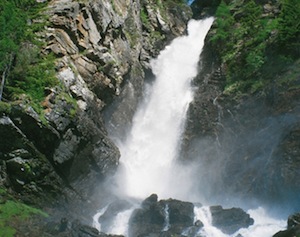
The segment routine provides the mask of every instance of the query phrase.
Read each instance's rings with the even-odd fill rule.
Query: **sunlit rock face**
[[[145,75],[145,71],[149,73],[149,60],[157,55],[162,48],[176,36],[185,34],[187,21],[191,18],[191,10],[186,6],[173,4],[172,7],[163,5],[156,7],[156,1],[110,0],[98,1],[94,0],[86,1],[56,0],[49,3],[44,13],[48,21],[43,32],[38,32],[38,37],[46,43],[43,53],[47,54],[51,53],[55,56],[57,76],[60,84],[54,88],[46,88],[45,93],[46,97],[42,104],[45,116],[41,119],[28,104],[26,100],[18,101],[19,105],[13,106],[12,112],[1,112],[1,149],[0,153],[1,161],[0,167],[1,177],[1,183],[12,187],[20,193],[24,193],[23,198],[28,200],[27,195],[43,194],[41,198],[52,197],[53,202],[57,202],[56,197],[63,192],[68,202],[81,199],[88,200],[95,186],[90,184],[97,184],[115,171],[119,164],[120,151],[108,135],[107,129],[116,136],[123,136],[127,127],[131,123],[132,117],[142,93]],[[104,125],[104,109],[106,126]]]
[[[57,64],[58,77],[64,85],[66,89],[76,100],[78,108],[76,116],[65,121],[64,116],[66,109],[64,103],[55,99],[61,94],[58,90],[49,94],[48,99],[50,103],[46,116],[60,133],[62,139],[56,148],[51,159],[71,185],[85,193],[84,180],[93,180],[102,179],[113,172],[117,167],[120,154],[117,147],[112,143],[104,127],[102,112],[105,108],[105,122],[111,134],[119,137],[122,136],[130,123],[138,102],[141,96],[145,75],[144,71],[149,69],[149,60],[157,55],[159,51],[165,44],[178,35],[184,34],[187,21],[191,15],[189,9],[184,7],[185,11],[180,10],[175,4],[170,12],[166,6],[155,7],[153,1],[81,1],[62,0],[51,2],[47,10],[50,24],[44,36],[48,44],[45,50],[54,53],[58,59]],[[175,17],[177,12],[181,13]]]

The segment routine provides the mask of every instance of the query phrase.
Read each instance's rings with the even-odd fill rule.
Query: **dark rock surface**
[[[48,21],[43,32],[38,32],[38,38],[47,44],[43,50],[44,54],[53,53],[56,57],[56,68],[59,85],[53,88],[45,88],[45,100],[41,103],[43,111],[36,112],[31,105],[30,98],[22,95],[20,100],[10,103],[11,110],[1,111],[0,124],[0,185],[9,189],[28,203],[42,206],[66,209],[75,216],[79,215],[83,220],[94,211],[90,206],[105,202],[107,190],[101,184],[107,177],[114,173],[119,163],[120,152],[108,135],[107,128],[116,135],[122,137],[129,126],[138,102],[142,95],[145,71],[149,71],[149,60],[157,55],[162,48],[175,37],[185,33],[187,21],[192,17],[190,7],[174,4],[170,8],[164,3],[158,9],[152,0],[138,1],[133,3],[126,1],[86,1],[58,0],[49,2],[45,11]],[[147,16],[147,22],[140,20],[142,10]],[[107,125],[104,124],[104,108],[106,108]]]
[[[95,228],[92,227],[88,225],[83,224],[78,220],[70,221],[66,218],[61,218],[60,222],[52,221],[48,222],[43,229],[43,235],[47,234],[47,236],[52,237],[56,236],[65,237],[121,237],[121,235],[111,235],[100,232]]]
[[[191,5],[191,6],[193,13],[193,18],[198,19],[207,16],[215,15],[214,14],[217,8],[221,1],[219,0],[195,0]]]
[[[194,206],[192,203],[171,199],[157,201],[158,198],[156,194],[152,194],[151,196],[144,200],[139,209],[134,210],[130,219],[129,235],[132,236],[163,236],[180,235],[184,229],[193,226],[194,219],[194,215],[193,210]]]
[[[296,213],[292,215],[291,214],[288,218],[287,225],[287,230],[280,231],[272,236],[275,237],[291,237],[298,236],[300,233],[300,213]]]
[[[226,80],[226,65],[221,63],[219,52],[211,46],[210,40],[215,31],[213,26],[207,37],[205,46],[201,56],[202,60],[199,64],[199,74],[194,80],[195,91],[194,100],[189,107],[185,133],[183,137],[181,155],[183,162],[192,161],[194,165],[199,166],[199,190],[205,190],[204,194],[207,198],[216,197],[215,203],[221,202],[226,196],[229,200],[241,197],[250,205],[258,200],[267,205],[271,201],[279,206],[292,206],[296,211],[299,207],[300,189],[299,179],[295,177],[299,175],[299,118],[300,114],[299,79],[283,87],[275,83],[288,77],[292,74],[298,75],[299,71],[293,71],[300,66],[298,61],[293,62],[287,69],[274,76],[274,83],[265,88],[262,92],[253,94],[242,94],[227,93],[224,87]],[[256,1],[265,4],[265,14],[269,5],[278,10],[278,5],[264,1]],[[206,1],[196,1],[195,4],[206,4]],[[277,14],[273,8],[272,14]],[[210,181],[208,186],[206,180]]]
[[[205,220],[195,220],[194,207],[193,203],[173,199],[159,200],[156,194],[152,194],[142,202],[141,207],[137,209],[135,209],[130,218],[129,227],[129,236],[186,236],[190,237],[199,235],[201,230],[204,226],[202,221],[207,221]],[[223,232],[230,235],[242,228],[246,228],[253,224],[254,220],[246,212],[239,208],[235,208],[225,209],[221,206],[211,206],[210,210],[212,218],[212,225],[219,229]]]
[[[232,234],[239,230],[241,228],[246,228],[253,224],[254,220],[251,218],[249,214],[245,213],[242,209],[238,208],[224,209],[220,206],[211,206],[210,209],[212,217],[212,225],[216,227],[226,234]]]
[[[130,209],[132,206],[132,205],[129,201],[123,200],[117,200],[109,204],[105,212],[100,216],[98,221],[101,225],[101,229],[103,232],[107,232],[109,228],[112,224],[114,219],[117,215],[119,213],[126,210]]]

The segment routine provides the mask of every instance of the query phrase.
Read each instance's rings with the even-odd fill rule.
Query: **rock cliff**
[[[117,169],[120,155],[118,149],[109,137],[106,127],[109,127],[111,134],[122,137],[130,123],[134,111],[141,96],[145,74],[149,72],[149,60],[157,55],[159,51],[173,38],[185,33],[187,20],[191,17],[191,11],[186,5],[169,2],[157,2],[152,0],[100,1],[92,0],[84,1],[62,0],[54,0],[49,2],[43,13],[48,22],[42,32],[38,32],[38,39],[46,43],[43,49],[43,54],[52,54],[56,57],[55,64],[59,85],[45,89],[45,98],[42,104],[44,113],[37,113],[26,98],[15,101],[6,108],[1,107],[0,130],[0,182],[14,193],[18,193],[24,201],[38,205],[53,206],[61,203],[77,203],[83,200],[85,204],[91,201],[96,185]],[[103,126],[105,114],[107,126]]]
[[[218,201],[235,200],[240,197],[248,204],[254,203],[258,200],[262,203],[280,206],[287,211],[291,209],[297,210],[300,191],[299,183],[296,177],[299,169],[299,102],[299,58],[298,54],[288,65],[275,63],[276,58],[281,52],[276,50],[276,38],[278,33],[273,32],[266,41],[273,46],[262,52],[268,55],[262,71],[247,79],[242,77],[238,79],[243,83],[248,80],[252,83],[258,80],[264,84],[263,88],[254,92],[242,90],[230,90],[228,83],[230,77],[229,62],[224,60],[226,52],[214,45],[212,40],[216,33],[217,20],[208,35],[199,68],[199,73],[194,82],[196,89],[194,101],[190,105],[185,135],[183,140],[182,159],[189,160],[199,167],[199,189],[208,188],[207,198],[216,197]],[[264,19],[274,19],[278,16],[279,8],[278,1],[267,2],[263,1],[257,1],[256,7],[262,11],[260,16]],[[244,5],[236,6],[234,2],[226,1],[231,8],[231,12],[236,22],[241,22],[247,15],[239,15]],[[239,58],[244,52],[238,51],[235,57],[235,71],[242,71],[248,64],[238,65]],[[243,44],[252,41],[248,33],[236,46],[241,50]],[[205,8],[200,1],[195,1],[194,13],[200,9],[205,12]],[[231,29],[243,30],[239,28],[244,23],[233,23]],[[255,49],[248,45],[247,52]],[[213,2],[209,9],[215,9]],[[211,185],[206,185],[208,179]]]
[[[118,168],[120,153],[112,138],[124,138],[142,94],[145,79],[151,76],[149,62],[171,39],[186,32],[186,24],[192,15],[190,8],[177,1],[133,0],[51,0],[43,12],[47,22],[44,30],[38,33],[38,39],[46,44],[41,53],[55,56],[55,68],[59,85],[46,88],[42,113],[36,110],[26,96],[8,102],[9,106],[0,103],[0,186],[27,203],[47,207],[59,207],[71,219],[75,216],[83,219],[91,214],[91,209],[105,201],[107,192],[101,182]],[[266,73],[273,83],[269,83],[261,90],[253,92],[230,91],[226,85],[230,72],[227,64],[222,61],[222,49],[214,47],[211,40],[216,33],[216,23],[208,36],[199,66],[199,75],[194,79],[195,97],[189,108],[186,129],[182,142],[181,160],[192,163],[199,169],[198,187],[207,198],[215,197],[217,202],[226,203],[227,198],[241,197],[249,203],[254,201],[278,203],[284,208],[299,207],[300,184],[298,179],[300,146],[299,101],[299,58],[280,70],[266,69]],[[177,218],[187,220],[185,227],[191,227],[192,232],[201,228],[200,224],[193,227],[191,213],[193,208],[190,204],[171,199],[157,202],[157,196],[153,203],[144,202],[141,208],[136,210],[132,218],[132,232],[146,234],[143,229],[145,222],[150,219],[149,230],[153,228],[156,235],[165,224],[164,209],[167,203],[175,216],[170,226],[176,235],[184,229],[182,223],[177,223]],[[215,12],[220,1],[194,1],[193,14],[196,19]],[[235,223],[223,224],[229,213],[219,206],[211,208],[215,215],[215,224],[229,233],[235,230]],[[278,15],[279,9],[278,1],[256,1],[263,9],[262,16],[272,18]],[[95,236],[100,235],[96,230],[75,222],[68,230]],[[241,19],[240,6],[231,10],[236,18]],[[240,220],[240,210],[232,209],[229,214]],[[247,226],[252,223],[247,215],[244,223],[238,226]],[[271,31],[268,39],[271,43],[276,32]],[[267,57],[275,53],[271,48],[267,48]],[[185,206],[179,213],[178,205]],[[59,228],[65,227],[65,222],[61,222]],[[152,224],[151,215],[157,216]],[[111,213],[103,221],[109,221]],[[248,41],[243,39],[237,46]]]

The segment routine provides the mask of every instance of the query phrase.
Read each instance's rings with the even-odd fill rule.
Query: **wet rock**
[[[101,229],[103,232],[107,232],[109,226],[110,227],[112,223],[112,222],[117,215],[119,213],[129,209],[132,207],[132,204],[125,200],[116,200],[108,206],[105,212],[99,218],[99,222],[101,225]]]
[[[191,6],[193,13],[193,18],[197,19],[202,18],[206,16],[210,16],[214,14],[217,8],[221,1],[219,0],[195,0],[191,5]]]
[[[157,194],[152,194],[144,200],[141,205],[142,208],[145,209],[149,209],[154,205],[156,205],[158,201],[158,197]]]
[[[152,196],[145,206],[145,208],[142,207],[138,209],[135,209],[132,214],[129,221],[129,229],[128,231],[130,236],[145,236],[151,234],[156,234],[160,233],[164,226],[165,221],[164,208],[163,206],[159,205],[157,201],[153,200],[154,195],[152,195]]]
[[[296,213],[292,215],[291,214],[288,218],[287,225],[287,230],[280,231],[273,235],[273,237],[291,237],[298,236],[300,233],[300,213]]]
[[[211,45],[210,40],[215,32],[214,25],[206,37],[206,44],[201,55],[202,61],[199,62],[199,75],[193,80],[196,88],[193,102],[189,105],[185,132],[183,136],[182,151],[181,157],[184,161],[193,160],[199,165],[199,190],[206,188],[207,184],[200,180],[210,180],[211,187],[207,188],[205,192],[206,197],[216,197],[215,203],[221,202],[225,196],[230,199],[238,194],[241,198],[250,202],[254,199],[259,200],[267,205],[271,202],[281,205],[289,205],[299,209],[299,193],[300,187],[299,178],[299,141],[299,89],[292,89],[282,88],[274,83],[260,93],[239,95],[232,93],[228,96],[224,91],[226,72],[226,65],[221,65],[218,53]],[[273,9],[278,8],[276,1],[258,1],[267,5],[265,11],[275,13],[268,4],[272,5]],[[289,76],[291,72],[288,68],[282,75],[272,75],[280,80]],[[299,68],[299,61],[293,63],[291,67]],[[300,82],[295,78],[293,86],[298,87]],[[194,1],[204,5],[209,1]],[[223,197],[218,198],[220,191]],[[265,167],[260,170],[256,167]],[[217,172],[209,172],[213,169]]]
[[[296,226],[287,230],[281,231],[280,231],[274,235],[272,236],[275,237],[291,237],[298,236],[300,233],[300,226],[298,226],[300,225]]]
[[[192,203],[188,202],[181,201],[173,199],[169,199],[167,200],[163,200],[159,201],[160,205],[164,206],[165,210],[168,215],[169,227],[170,230],[174,230],[175,232],[179,233],[185,228],[191,226],[193,226],[194,222],[194,206]]]
[[[298,225],[300,225],[300,213],[296,213],[294,214],[289,216],[288,219],[287,223],[288,225],[288,229],[292,228]]]
[[[188,227],[193,226],[194,216],[193,207],[193,203],[185,202],[173,199],[163,200],[157,201],[157,194],[153,194],[144,200],[140,208],[135,210],[132,214],[130,218],[129,231],[130,235],[135,236],[165,236],[180,235],[183,230]]]
[[[100,232],[95,228],[91,226],[83,224],[82,222],[77,219],[72,221],[71,221],[66,218],[61,218],[60,222],[54,221],[49,222],[44,226],[43,230],[43,234],[47,234],[47,236],[52,237],[56,236],[65,237],[118,237],[123,237],[120,235],[113,235],[107,234]]]
[[[220,206],[211,206],[210,209],[212,217],[212,225],[216,227],[226,234],[232,234],[239,230],[241,228],[246,228],[253,224],[254,220],[246,212],[239,208],[224,209]]]

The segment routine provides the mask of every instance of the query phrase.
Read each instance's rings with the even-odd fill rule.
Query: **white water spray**
[[[239,230],[235,233],[231,235],[227,235],[212,225],[212,219],[210,211],[210,208],[206,206],[207,207],[195,207],[194,210],[195,216],[195,220],[201,220],[204,226],[203,227],[196,236],[215,237],[234,237],[238,236],[249,237],[270,237],[280,230],[284,229],[286,225],[286,221],[282,220],[279,220],[269,217],[262,207],[253,210],[249,210],[248,213],[254,220],[254,224],[247,228],[243,228]]]
[[[175,168],[174,164],[178,150],[179,143],[185,120],[187,108],[193,97],[192,89],[190,83],[197,73],[197,66],[200,54],[204,44],[204,39],[213,21],[213,18],[209,18],[202,21],[191,20],[188,25],[188,35],[177,38],[161,52],[157,59],[151,61],[152,70],[156,78],[147,101],[140,106],[133,120],[133,126],[130,134],[125,143],[120,145],[122,171],[119,175],[119,185],[128,197],[144,198],[155,192],[161,198],[184,198],[188,191],[187,177],[182,177],[181,174],[172,174]],[[181,180],[174,181],[179,175],[181,175]],[[181,196],[178,192],[179,186],[181,190]]]
[[[140,105],[134,118],[131,132],[124,143],[118,144],[121,152],[120,169],[116,177],[120,192],[127,196],[142,199],[155,192],[160,199],[171,198],[192,201],[200,201],[193,198],[193,176],[190,168],[180,166],[175,162],[185,121],[187,108],[193,97],[193,92],[190,83],[197,73],[197,66],[204,43],[204,39],[213,21],[213,17],[200,21],[190,20],[188,27],[188,35],[177,38],[166,49],[162,51],[158,58],[151,62],[152,69],[156,78],[144,103]],[[247,229],[242,229],[230,236],[223,233],[212,225],[211,215],[208,207],[195,208],[195,220],[199,219],[203,222],[204,226],[196,236],[215,237],[234,237],[240,234],[245,237],[270,237],[278,230],[284,228],[284,222],[270,218],[260,209],[249,211],[250,216],[255,219],[254,225]],[[109,233],[127,235],[128,221],[134,207],[118,214],[109,228]],[[101,230],[101,226],[98,222],[98,218],[106,211],[102,211],[94,216],[94,226]],[[165,210],[166,215],[164,230],[168,230],[169,226],[168,206]]]

